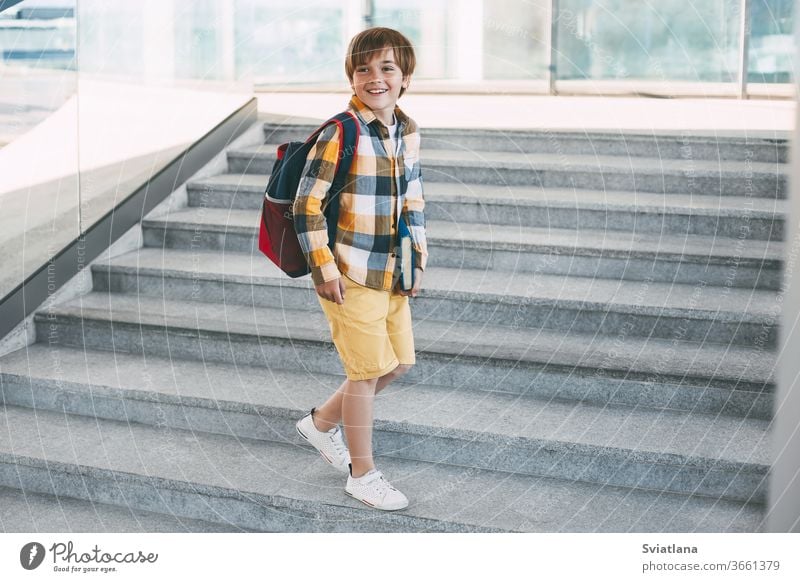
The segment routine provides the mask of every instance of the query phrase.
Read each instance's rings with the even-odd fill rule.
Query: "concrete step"
[[[768,422],[695,413],[612,406],[596,406],[419,384],[398,384],[377,399],[374,415],[378,454],[428,462],[618,486],[704,495],[748,502],[764,503],[766,475],[770,461]],[[62,350],[57,367],[52,364],[47,344],[36,344],[33,349],[21,350],[0,360],[6,404],[176,428],[298,444],[302,444],[293,425],[305,412],[325,401],[342,383],[341,376],[194,361],[183,361],[95,351]]]
[[[708,285],[729,286],[778,290],[782,283],[782,243],[762,241],[743,241],[718,237],[620,233],[615,231],[577,230],[486,225],[479,223],[460,223],[429,220],[426,225],[431,267],[463,268],[507,272],[508,276],[519,273],[540,273],[641,281],[646,280],[696,284],[702,280]],[[142,220],[145,246],[162,248],[217,250],[249,253],[255,249],[259,226],[256,210],[191,207],[162,217]]]
[[[763,350],[625,336],[608,337],[570,332],[533,331],[493,325],[437,321],[416,316],[414,330],[418,362],[407,376],[408,381],[468,390],[504,392],[549,400],[553,398],[601,405],[616,404],[720,414],[759,419],[771,418],[776,356]],[[152,296],[142,292],[118,293],[94,292],[34,315],[37,338],[54,346],[162,356],[274,368],[306,370],[310,373],[341,373],[341,365],[331,342],[328,325],[313,295],[301,310],[287,292],[285,303],[280,297],[269,307],[226,300],[232,290],[226,285],[224,302],[212,296],[223,293],[204,278],[202,264],[198,264],[194,282],[167,274],[179,272],[163,265],[163,296]],[[127,286],[122,275],[123,264],[113,266],[120,275],[96,277],[111,282],[113,288]],[[139,286],[147,287],[148,268],[141,265],[138,274]],[[251,298],[261,297],[266,291],[250,289]],[[135,287],[137,278],[132,265],[129,276]],[[184,263],[170,252],[171,259]],[[194,296],[192,283],[200,292]]]
[[[600,191],[531,187],[521,187],[425,182],[426,219],[451,222],[568,229],[707,236],[741,239],[780,240],[784,237],[784,223],[789,210],[785,200],[750,197],[723,197]],[[223,208],[259,211],[269,176],[258,174],[225,174],[187,183],[189,206],[204,208]]]
[[[251,530],[226,524],[222,519],[219,523],[185,518],[172,514],[149,512],[122,504],[116,505],[95,502],[87,492],[86,500],[65,496],[46,495],[22,489],[19,480],[14,487],[0,487],[0,506],[4,509],[0,518],[0,532],[6,533],[203,533],[241,532]]]
[[[495,272],[475,269],[433,267],[426,270],[421,294],[413,300],[415,317],[448,322],[466,322],[501,326],[527,332],[544,329],[608,335],[622,335],[741,346],[771,350],[776,346],[778,321],[776,309],[780,304],[777,292],[724,287],[643,281],[627,281],[535,273],[521,273],[510,276]],[[165,291],[163,278],[176,274],[166,286],[175,285],[176,293],[190,293],[190,297],[230,304],[319,310],[309,276],[292,281],[256,250],[246,253],[196,249],[181,252],[171,249],[145,248],[113,263],[130,267],[126,281],[114,288],[161,296]],[[108,282],[96,289],[108,289]]]
[[[323,463],[315,452],[295,445],[124,422],[8,406],[0,410],[3,429],[0,433],[0,473],[5,481],[13,473],[26,490],[85,499],[91,490],[94,499],[194,519],[219,520],[223,515],[228,523],[238,527],[268,531],[748,531],[762,530],[763,505],[701,497],[635,490],[386,457],[375,459],[388,478],[409,496],[410,506],[398,512],[377,512],[343,494],[344,477]]]
[[[658,194],[530,187],[508,187],[425,183],[426,218],[463,222],[483,222],[500,225],[516,225],[561,228],[710,236],[740,239],[782,240],[784,234],[784,222],[789,210],[785,200],[750,197],[685,195],[670,193]]]
[[[696,196],[731,196],[773,198],[787,198],[788,165],[762,162],[684,160],[666,160],[655,158],[628,158],[617,156],[584,155],[530,154],[515,152],[499,152],[423,149],[421,153],[424,179],[426,183],[471,184],[641,192],[690,194]],[[229,173],[269,174],[272,170],[279,144],[274,143],[244,148],[227,149]]]
[[[421,128],[422,144],[425,149],[461,149],[471,151],[493,151],[572,155],[612,155],[624,157],[643,157],[664,159],[725,161],[738,160],[756,162],[787,163],[789,136],[784,132],[769,132],[741,134],[719,132],[715,135],[688,135],[684,132],[654,133],[623,131],[618,132],[531,130],[499,130],[452,128]],[[265,143],[281,143],[289,141],[304,141],[319,125],[303,124],[279,124],[266,122],[264,126]]]

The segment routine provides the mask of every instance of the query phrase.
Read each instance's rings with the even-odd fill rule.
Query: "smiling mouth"
[[[376,90],[372,89],[368,89],[367,92],[373,95],[379,95],[387,92],[389,90],[385,89],[380,89]]]

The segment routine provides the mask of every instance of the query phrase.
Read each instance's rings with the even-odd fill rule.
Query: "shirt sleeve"
[[[407,221],[413,242],[415,267],[425,270],[428,255],[425,228],[423,184],[419,152],[419,132],[416,137],[417,148],[415,152],[407,162],[411,162],[411,168],[407,182],[407,189],[402,212]]]
[[[340,148],[339,141],[339,130],[337,124],[330,124],[321,132],[315,144],[309,151],[293,208],[294,224],[300,245],[310,268],[313,282],[317,285],[339,278],[340,274],[332,253],[328,245],[329,241],[326,219],[322,211],[324,201],[333,181]]]

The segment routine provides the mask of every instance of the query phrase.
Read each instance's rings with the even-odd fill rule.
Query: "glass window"
[[[547,72],[547,37],[549,26],[548,13],[550,0],[538,0],[523,2],[516,0],[501,0],[490,2],[484,2],[484,51],[483,63],[485,79],[544,79]]]
[[[414,44],[418,59],[417,77],[429,79],[540,79],[546,77],[546,54],[547,12],[550,0],[534,0],[523,2],[514,0],[375,0],[373,25],[395,28],[407,36]],[[465,54],[465,50],[477,48],[477,55]]]
[[[344,26],[344,2],[337,0],[316,0],[288,4],[281,0],[237,0],[235,6],[236,32],[236,64],[240,75],[252,77],[257,84],[289,83],[341,82],[345,79],[344,58],[346,48]]]
[[[748,83],[788,83],[793,82],[792,76],[795,47],[793,32],[793,10],[794,0],[750,0],[750,31],[748,61]]]
[[[740,0],[673,0],[657,2],[653,0],[559,0],[557,73],[558,79],[632,79],[731,82],[736,80],[738,65]]]
[[[223,56],[221,37],[223,32],[220,26],[221,19],[214,5],[220,6],[212,0],[175,0],[174,35],[175,51],[177,55],[175,76],[179,78],[195,78],[207,80],[224,78],[224,65],[221,60]]]
[[[388,27],[398,30],[408,38],[414,47],[417,60],[414,78],[443,79],[452,78],[454,74],[450,65],[449,49],[449,41],[453,32],[447,2],[443,0],[375,0],[372,25]]]
[[[124,76],[138,76],[144,73],[144,59],[141,52],[144,27],[142,9],[137,4],[102,2],[98,0],[82,0],[78,6],[80,26],[78,43],[80,55],[80,69],[82,74],[112,74]]]

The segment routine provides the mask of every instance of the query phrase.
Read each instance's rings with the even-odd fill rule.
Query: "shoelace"
[[[336,429],[329,437],[332,444],[335,450],[340,456],[344,456],[346,451],[346,446],[343,441],[340,434],[340,430],[337,426]]]
[[[388,481],[381,472],[378,472],[375,478],[374,478],[366,484],[371,486],[375,492],[379,494],[382,500],[385,497],[389,490],[396,490]]]

